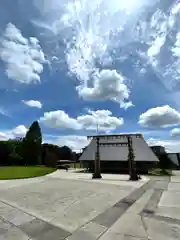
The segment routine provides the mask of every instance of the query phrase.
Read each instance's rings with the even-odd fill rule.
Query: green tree
[[[39,125],[38,121],[34,121],[27,132],[25,137],[23,140],[23,156],[24,162],[28,165],[39,165],[42,163],[41,160],[41,152],[42,136],[41,129]]]
[[[9,155],[9,164],[12,165],[24,165],[23,161],[22,150],[22,139],[11,139],[6,142],[9,144],[11,151],[11,153]]]

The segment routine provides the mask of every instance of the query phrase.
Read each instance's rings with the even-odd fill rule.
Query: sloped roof
[[[155,154],[153,152],[145,141],[142,135],[140,134],[132,134],[131,137],[132,137],[132,141],[135,157],[135,161],[144,161],[157,162],[159,161]],[[122,145],[123,146],[119,145],[115,146],[113,145],[110,145],[106,146],[100,146],[100,159],[103,161],[127,161],[128,157],[128,146]],[[91,161],[95,159],[96,145],[96,139],[92,135],[92,140],[88,146],[84,151],[81,156],[79,160],[82,161]],[[99,142],[102,143],[118,143],[127,142],[127,135],[123,134],[121,135],[99,135]]]
[[[173,163],[177,166],[180,166],[178,158],[178,156],[176,156],[180,153],[167,153],[168,156],[172,163]]]

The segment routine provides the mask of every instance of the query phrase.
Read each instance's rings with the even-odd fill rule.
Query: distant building
[[[159,145],[160,146],[155,145],[157,146],[150,146],[150,147],[155,154],[157,155],[161,154],[166,153],[165,148],[164,147]]]
[[[168,157],[178,170],[179,168],[180,170],[180,153],[167,153],[167,155]]]
[[[166,154],[168,158],[172,163],[174,168],[180,169],[180,153],[168,153],[166,152],[164,147],[162,146],[152,146],[149,148],[151,148],[158,158],[162,155],[160,154]]]
[[[138,172],[147,172],[149,168],[154,166],[158,163],[158,159],[154,153],[149,147],[144,139],[142,134],[121,134],[117,135],[99,135],[100,143],[114,143],[112,145],[104,146],[100,146],[100,152],[101,170],[105,172],[105,171],[128,172],[128,145],[113,145],[119,143],[127,142],[127,135],[132,137],[133,148],[135,156],[136,167]],[[92,138],[91,141],[80,157],[80,161],[88,168],[93,172],[94,167],[94,163],[96,150],[96,136],[89,136]]]

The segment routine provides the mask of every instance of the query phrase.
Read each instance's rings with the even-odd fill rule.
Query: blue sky
[[[122,1],[94,0],[90,1],[82,0],[61,0],[41,0],[37,1],[17,0],[1,0],[0,7],[0,138],[5,139],[23,136],[29,126],[34,120],[38,120],[42,129],[44,141],[62,145],[66,144],[74,149],[78,150],[87,144],[86,136],[96,133],[97,129],[101,133],[142,132],[147,141],[151,144],[163,144],[168,151],[179,151],[180,147],[180,108],[179,99],[180,67],[180,1],[165,0],[132,0]]]

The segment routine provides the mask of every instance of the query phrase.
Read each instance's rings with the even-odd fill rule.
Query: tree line
[[[69,147],[65,146],[60,147],[56,145],[47,143],[42,143],[42,133],[38,121],[34,121],[28,130],[24,138],[12,139],[5,141],[0,141],[0,166],[17,165],[44,165],[52,167],[56,167],[57,160],[72,160],[76,161],[79,155],[72,151]]]

